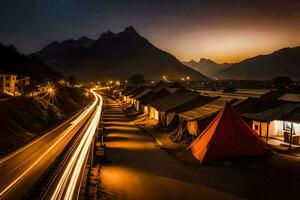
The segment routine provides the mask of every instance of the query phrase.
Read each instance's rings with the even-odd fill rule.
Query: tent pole
[[[291,150],[292,140],[293,126],[293,122],[291,122],[291,126],[290,139],[289,150]]]

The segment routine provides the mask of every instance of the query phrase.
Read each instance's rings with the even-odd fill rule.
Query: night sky
[[[275,50],[283,47],[300,45],[300,0],[294,0],[117,0],[61,0],[57,1],[51,0],[0,0],[0,42],[7,44],[14,44],[21,52],[28,53],[35,52],[47,44],[55,40],[61,41],[72,38],[76,39],[84,35],[93,38],[99,37],[102,32],[110,30],[114,32],[118,32],[131,25],[140,33],[160,48],[173,54],[180,60],[188,60],[193,59],[198,60],[202,57],[209,58],[219,62],[235,62],[254,55],[270,53]]]

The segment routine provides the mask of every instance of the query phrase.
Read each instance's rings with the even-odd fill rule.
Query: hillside
[[[0,69],[1,73],[14,73],[20,75],[25,75],[30,76],[32,80],[36,81],[40,81],[46,79],[56,79],[62,76],[61,75],[61,74],[53,70],[49,67],[42,63],[40,59],[38,59],[35,55],[27,56],[19,53],[15,47],[11,45],[12,46],[6,46],[0,43]]]
[[[46,130],[60,123],[71,114],[88,104],[90,101],[80,89],[64,87],[57,88],[57,93],[55,101],[50,101],[49,98],[39,97],[32,98],[26,97],[16,97],[1,102],[0,107],[0,125],[1,129],[0,134],[0,155],[13,151],[13,150],[22,146],[34,138],[41,135]]]
[[[217,74],[216,77],[224,79],[244,79],[259,80],[263,80],[270,79],[277,76],[287,76],[295,80],[300,80],[300,47],[296,47],[294,48],[286,48],[278,50],[271,54],[267,55],[262,55],[247,59],[239,63],[237,63]]]
[[[122,32],[115,34],[109,31],[103,34],[96,40],[94,40],[84,37],[78,40],[68,40],[60,43],[56,41],[50,44],[37,53],[37,56],[54,69],[69,75],[75,75],[78,79],[85,80],[98,80],[121,79],[128,79],[131,75],[139,73],[143,74],[146,80],[159,80],[164,74],[170,79],[179,79],[184,76],[189,76],[194,80],[204,80],[208,78],[203,75],[184,65],[173,56],[166,52],[159,49],[153,45],[146,39],[138,34],[134,28],[128,27]]]
[[[185,65],[190,67],[199,72],[200,72],[206,76],[213,78],[215,75],[216,74],[232,66],[232,64],[225,63],[223,64],[219,64],[211,60],[203,58],[201,58],[198,62],[193,60],[192,60],[188,62],[181,62]]]

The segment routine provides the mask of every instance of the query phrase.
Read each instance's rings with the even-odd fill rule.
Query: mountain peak
[[[199,61],[199,63],[204,63],[217,64],[217,63],[209,59],[205,58],[201,58]]]
[[[180,63],[175,57],[168,53],[159,49],[153,45],[145,38],[141,35],[138,34],[134,28],[130,26],[124,29],[123,31],[116,34],[110,31],[101,34],[98,40],[94,41],[88,50],[78,45],[71,47],[69,44],[68,48],[59,48],[48,51],[42,50],[36,54],[46,63],[55,69],[59,70],[67,74],[72,74],[83,80],[92,80],[106,79],[111,80],[112,78],[123,79],[127,79],[131,76],[137,73],[143,74],[146,80],[160,80],[163,73],[170,79],[176,79],[179,77],[189,76],[193,78],[193,80],[207,80],[207,78],[200,73],[195,71]],[[88,70],[82,66],[86,66],[90,69]]]
[[[134,33],[132,34],[138,34],[136,30],[131,26],[127,27],[126,27],[124,31],[124,33],[132,33],[130,34]]]
[[[115,38],[115,34],[113,32],[109,31],[105,32],[103,32],[99,38],[99,40],[104,40],[111,39]]]

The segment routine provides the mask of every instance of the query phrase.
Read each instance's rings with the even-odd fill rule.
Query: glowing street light
[[[181,81],[185,81],[185,78],[183,77],[182,76]]]
[[[188,75],[186,78],[189,82],[190,78]]]
[[[167,82],[167,78],[165,75],[163,76],[162,77],[165,82]]]

